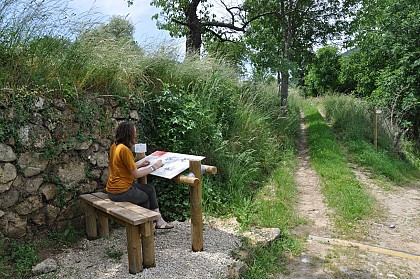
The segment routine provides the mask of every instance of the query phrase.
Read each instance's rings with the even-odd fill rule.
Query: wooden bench
[[[88,239],[94,239],[98,237],[97,222],[97,218],[99,222],[99,237],[109,237],[109,230],[108,219],[112,219],[117,223],[126,227],[127,239],[127,246],[129,266],[129,273],[134,274],[142,271],[143,267],[155,267],[154,234],[153,221],[159,218],[160,214],[153,211],[128,202],[114,202],[108,199],[107,194],[103,193],[80,194],[80,198],[85,204],[86,229]]]

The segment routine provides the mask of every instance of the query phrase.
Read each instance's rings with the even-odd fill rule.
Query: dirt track
[[[387,185],[386,189],[379,187],[377,181],[370,179],[369,174],[358,168],[353,168],[356,176],[376,200],[378,206],[382,213],[359,225],[351,235],[342,235],[334,226],[330,218],[331,212],[325,204],[318,177],[315,171],[311,168],[310,159],[306,137],[306,127],[302,120],[301,128],[302,139],[299,149],[299,167],[295,176],[299,195],[299,201],[295,207],[301,217],[307,220],[306,224],[296,227],[293,231],[297,236],[305,240],[304,251],[301,255],[292,258],[288,266],[290,274],[280,275],[277,278],[404,278],[415,279],[420,278],[420,186],[404,187],[396,185]]]

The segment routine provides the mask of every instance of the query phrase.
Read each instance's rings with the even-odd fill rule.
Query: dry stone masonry
[[[37,97],[30,99],[30,103],[20,106],[7,95],[1,95],[2,100],[6,100],[0,107],[0,124],[10,127],[6,135],[3,128],[0,132],[0,189],[0,233],[8,237],[19,238],[31,233],[36,229],[51,227],[55,229],[62,229],[66,227],[69,221],[73,221],[73,225],[81,224],[82,209],[77,198],[80,194],[93,192],[104,188],[108,177],[108,150],[113,136],[114,130],[119,121],[126,120],[139,121],[140,117],[136,108],[120,107],[118,102],[110,97],[86,98],[73,102],[60,98]]]

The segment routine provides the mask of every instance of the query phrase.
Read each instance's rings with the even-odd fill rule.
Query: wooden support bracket
[[[174,178],[173,177],[173,182],[174,181],[179,184],[187,184],[191,186],[198,186],[200,182],[199,179],[193,176],[181,175],[179,175]]]
[[[205,168],[205,172],[208,173],[215,175],[217,172],[217,167],[213,166],[205,165],[202,166]]]

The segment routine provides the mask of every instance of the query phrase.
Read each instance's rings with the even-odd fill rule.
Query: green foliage
[[[290,154],[286,154],[281,164],[271,175],[263,188],[259,190],[253,205],[253,213],[248,224],[264,227],[277,227],[284,231],[285,231],[301,222],[294,211],[294,205],[296,202],[297,194],[293,175],[296,167],[296,163],[293,159],[293,155],[290,151]]]
[[[10,256],[9,261],[13,263],[16,272],[19,277],[30,276],[32,267],[38,260],[37,252],[36,247],[34,243],[23,243],[11,242],[8,248],[8,253]]]
[[[199,125],[205,121],[204,114],[199,108],[199,103],[195,100],[193,95],[181,89],[179,89],[174,85],[167,85],[163,84],[163,89],[160,94],[156,96],[155,100],[157,109],[154,120],[155,120],[157,132],[155,140],[161,145],[164,146],[169,150],[173,150],[176,152],[182,152],[186,149],[185,145],[190,146],[195,146],[191,140],[194,140],[194,135]]]
[[[356,79],[358,93],[364,96],[372,96],[371,100],[378,106],[390,109],[389,117],[403,130],[398,133],[407,133],[412,137],[419,139],[420,115],[420,93],[419,66],[418,59],[420,50],[418,46],[418,31],[420,27],[420,3],[415,1],[380,0],[382,1],[365,1],[356,18],[354,25],[354,30],[357,35],[353,43],[358,49],[357,60],[353,60],[358,72],[355,76],[355,71],[350,72]]]
[[[340,60],[337,47],[330,46],[326,46],[318,50],[315,57],[309,67],[308,73],[305,77],[305,88],[308,96],[314,96],[323,95],[330,92],[334,92],[338,88],[339,84]]]
[[[173,220],[187,220],[190,216],[189,186],[182,184],[177,184],[173,182],[166,180],[159,180],[155,179],[149,182],[155,185],[159,203],[159,207],[162,215],[165,219],[172,221]]]
[[[55,231],[51,231],[47,234],[49,239],[55,241],[53,242],[59,245],[71,245],[75,243],[76,243],[76,241],[80,239],[80,237],[84,235],[84,231],[79,229],[75,228],[70,221],[67,221],[67,226],[65,230],[61,232]]]

